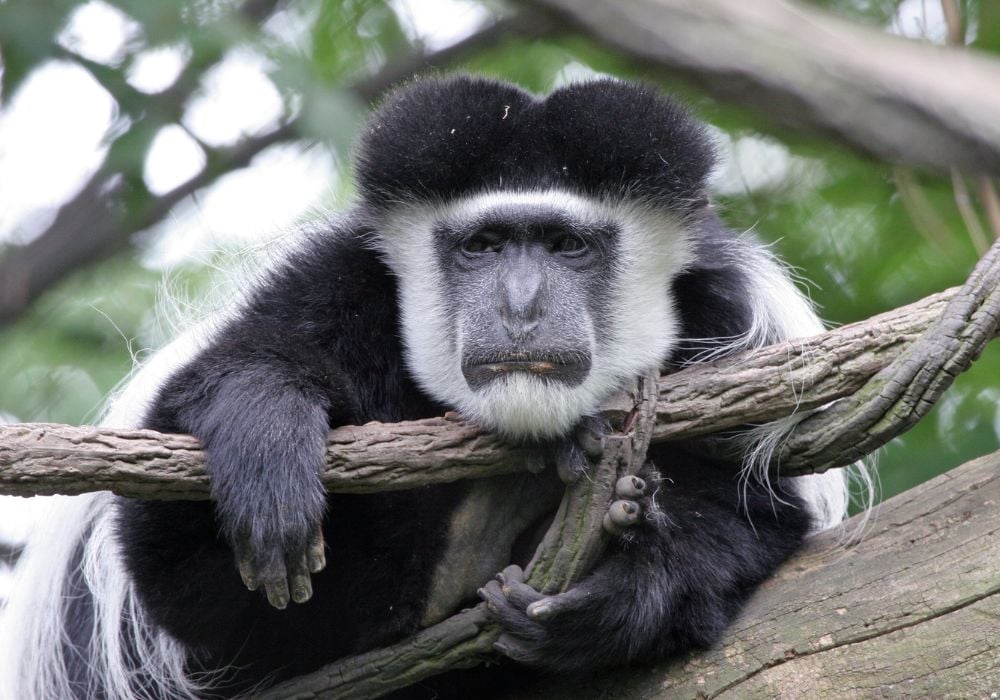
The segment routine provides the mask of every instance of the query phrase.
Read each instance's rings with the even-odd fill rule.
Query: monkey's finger
[[[532,450],[526,455],[524,465],[526,470],[533,474],[538,474],[543,472],[546,466],[544,454],[540,451]]]
[[[544,596],[533,588],[523,582],[523,576],[509,576],[502,573],[496,576],[501,585],[501,591],[506,598],[516,607],[520,609],[526,609],[530,604],[543,598]],[[516,567],[520,571],[519,567]]]
[[[537,620],[547,620],[566,612],[578,609],[591,597],[591,591],[585,586],[578,586],[564,593],[554,596],[545,597],[529,605],[526,612],[530,618]]]
[[[615,494],[618,498],[629,499],[636,499],[645,495],[646,487],[646,482],[642,479],[636,476],[626,476],[619,479],[616,483],[615,490]]]
[[[535,654],[532,654],[532,646],[514,636],[505,633],[501,635],[493,645],[495,650],[510,659],[521,662],[527,662],[533,659]]]
[[[495,614],[508,607],[508,603],[502,591],[500,582],[492,580],[477,590],[477,594],[486,604],[489,611]]]
[[[506,567],[495,577],[502,582],[510,580],[521,582],[523,582],[525,577],[523,569],[518,564],[511,564]]]
[[[260,582],[256,575],[252,562],[249,556],[244,555],[238,557],[238,567],[239,573],[244,584],[250,591],[254,591],[259,588]]]
[[[265,550],[258,551],[253,563],[256,576],[263,585],[265,593],[270,604],[278,609],[286,608],[290,599],[287,579],[288,575],[283,554],[278,548],[269,548]]]
[[[584,418],[577,427],[575,431],[575,440],[582,450],[588,457],[595,458],[599,457],[603,454],[604,446],[603,436],[606,431],[600,419],[592,418]]]
[[[499,623],[504,628],[510,630],[516,630],[520,636],[531,636],[544,633],[540,626],[525,618],[525,610],[514,605],[503,592],[501,584],[496,580],[491,580],[478,590],[479,597],[486,602],[487,608],[490,613]]]
[[[325,545],[323,534],[321,526],[318,526],[309,540],[306,553],[308,568],[309,572],[316,573],[323,570],[326,566]]]
[[[603,519],[603,526],[604,530],[613,535],[620,535],[629,527],[635,524],[638,520],[641,514],[641,509],[638,503],[630,500],[619,500],[612,503]]]
[[[565,440],[560,444],[556,456],[556,463],[557,473],[561,481],[568,485],[576,483],[585,472],[588,465],[587,459],[581,448],[573,440]]]
[[[306,553],[293,558],[287,565],[288,573],[288,579],[291,589],[291,599],[297,603],[306,603],[312,596],[312,589],[310,573],[308,567]]]
[[[279,580],[266,582],[264,585],[266,595],[270,604],[277,609],[283,610],[287,607],[290,598],[287,579],[283,578]]]
[[[246,539],[235,544],[234,548],[237,561],[237,567],[242,580],[244,584],[250,591],[254,591],[259,588],[261,583],[257,569],[254,565],[254,560]]]

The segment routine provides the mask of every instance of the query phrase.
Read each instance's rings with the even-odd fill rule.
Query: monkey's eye
[[[564,233],[554,238],[550,244],[550,252],[572,257],[582,255],[587,252],[588,247],[586,242],[578,236],[572,234]]]
[[[503,243],[502,239],[498,234],[488,231],[480,231],[465,239],[462,243],[461,248],[462,252],[468,255],[481,255],[487,253],[498,252],[502,247]]]

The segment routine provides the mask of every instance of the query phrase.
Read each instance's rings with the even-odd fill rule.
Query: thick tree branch
[[[966,464],[883,503],[867,523],[864,514],[846,522],[842,529],[822,533],[759,589],[717,647],[679,659],[576,679],[564,676],[518,693],[519,699],[576,700],[583,698],[643,698],[647,700],[796,697],[824,700],[879,697],[896,698],[990,697],[996,690],[1000,653],[996,632],[1000,613],[1000,455],[999,451]],[[844,543],[845,533],[865,532],[859,542]]]
[[[770,421],[820,406],[853,393],[900,356],[909,345],[935,323],[957,290],[949,290],[897,310],[814,337],[783,343],[709,364],[690,367],[659,379],[653,441],[700,436],[746,424]],[[188,436],[100,428],[27,424],[0,427],[0,493],[17,495],[72,494],[104,489],[139,498],[202,499],[209,495],[203,455],[196,440]],[[423,484],[496,475],[541,467],[541,456],[530,448],[512,446],[459,420],[438,418],[393,425],[372,424],[339,428],[331,432],[324,482],[331,491],[356,493],[406,488]],[[627,400],[609,405],[609,414],[620,423],[631,407]],[[814,468],[806,464],[794,470],[788,454],[781,473],[802,473]],[[995,320],[989,338],[998,333]]]
[[[209,498],[209,485],[199,441],[190,436],[163,434],[148,430],[121,430],[41,424],[18,424],[0,427],[0,493],[15,495],[74,494],[106,489],[124,496],[173,500],[193,500]],[[353,493],[403,489],[426,484],[510,473],[541,465],[537,451],[508,445],[501,440],[455,418],[445,417],[389,425],[377,423],[337,428],[330,433],[326,468],[321,478],[329,491]]]
[[[1000,62],[985,55],[962,49],[938,47],[885,34],[798,2],[707,0],[633,0],[624,3],[601,0],[533,0],[528,4],[556,11],[587,34],[639,60],[688,79],[723,100],[757,109],[774,124],[833,137],[882,160],[946,171],[951,165],[970,172],[1000,173],[1000,71]]]

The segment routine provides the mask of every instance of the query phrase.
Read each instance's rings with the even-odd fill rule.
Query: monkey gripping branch
[[[958,373],[967,369],[1000,327],[1000,243],[996,243],[961,287],[863,322],[800,341],[781,344],[658,378],[641,378],[633,389],[609,402],[607,414],[620,431],[607,439],[589,477],[567,487],[560,510],[528,569],[528,581],[542,592],[562,592],[587,569],[602,548],[602,521],[618,479],[638,470],[650,440],[700,439],[710,448],[712,432],[834,403],[804,419],[779,453],[782,472],[840,467],[853,462],[912,426],[929,410]],[[0,428],[0,493],[21,495],[82,492],[107,489],[137,498],[207,498],[208,490],[203,457],[196,440],[187,436],[25,423]],[[371,424],[332,430],[324,482],[330,490],[356,493],[395,489],[462,478],[482,478],[542,467],[539,456],[526,448],[511,446],[452,416],[396,425]],[[270,690],[268,697],[325,696],[351,698],[383,693],[444,671],[478,663],[491,655],[498,630],[491,625],[484,603],[427,628],[412,640],[341,661]]]

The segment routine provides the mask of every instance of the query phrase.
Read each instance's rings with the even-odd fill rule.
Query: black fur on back
[[[556,188],[594,197],[639,198],[660,202],[680,213],[704,204],[703,184],[714,163],[714,150],[703,126],[692,119],[685,109],[649,85],[606,79],[567,86],[541,98],[515,86],[480,77],[461,75],[419,80],[392,94],[369,121],[358,155],[357,176],[368,203],[379,208],[401,199],[433,197],[447,199],[483,191]]]

